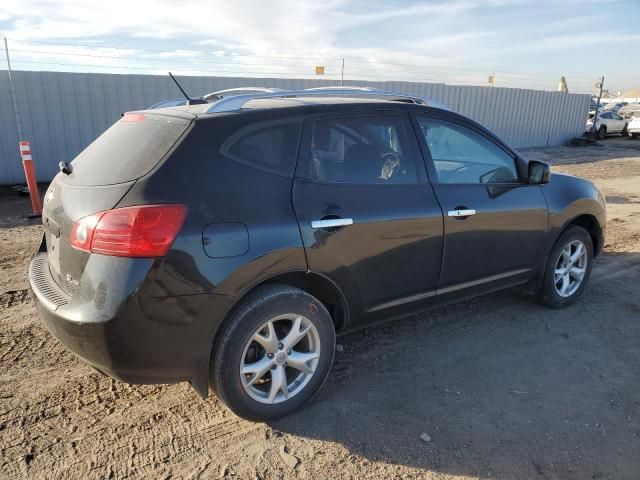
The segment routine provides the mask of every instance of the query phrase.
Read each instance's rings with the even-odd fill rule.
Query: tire
[[[607,130],[605,126],[601,126],[597,132],[597,139],[601,140],[605,139]]]
[[[546,263],[543,282],[537,298],[539,302],[553,308],[563,308],[569,306],[581,297],[589,280],[592,266],[594,248],[591,237],[586,230],[578,226],[570,226],[559,238],[553,248]],[[562,256],[563,252],[568,246],[572,249],[581,243],[585,250],[585,264],[581,265],[578,261],[572,261],[571,273],[557,277],[556,272],[563,269],[563,263],[567,264]],[[577,281],[575,276],[579,271],[581,266],[584,271],[580,283],[573,290],[573,282]],[[561,293],[563,289],[565,276],[567,276],[570,283],[564,294]]]
[[[631,137],[634,139],[638,138],[640,135],[640,133],[631,133]]]
[[[304,291],[287,285],[272,284],[259,287],[236,307],[221,329],[213,346],[210,367],[210,380],[213,388],[222,402],[237,415],[248,420],[261,421],[281,417],[303,406],[319,391],[331,368],[335,350],[335,333],[332,318],[322,303]],[[291,343],[296,335],[286,336],[293,331],[299,332],[308,331],[299,343]],[[294,355],[299,368],[303,368],[307,373],[290,365],[294,360]],[[260,372],[242,374],[241,369]],[[287,395],[278,385],[286,385]],[[300,317],[299,328],[294,329]],[[307,361],[299,360],[314,357]],[[260,343],[253,339],[260,338]]]

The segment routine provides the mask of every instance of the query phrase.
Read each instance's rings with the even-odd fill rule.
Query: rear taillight
[[[70,243],[74,248],[85,251],[107,255],[130,257],[158,257],[166,254],[176,237],[186,216],[187,208],[183,205],[145,205],[114,209],[96,213],[80,219],[72,226]]]

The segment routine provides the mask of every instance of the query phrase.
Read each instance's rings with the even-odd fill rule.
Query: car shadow
[[[592,279],[581,301],[566,309],[553,310],[535,303],[528,297],[513,291],[488,295],[337,338],[342,350],[337,352],[333,369],[322,391],[312,403],[296,413],[269,424],[275,429],[301,437],[341,443],[351,452],[372,461],[418,468],[438,473],[503,478],[636,478],[640,467],[640,388],[637,366],[640,362],[640,299],[634,287],[640,280],[640,253],[604,254],[595,264]]]
[[[630,198],[625,196],[615,195],[607,195],[605,198],[606,203],[609,204],[621,204],[640,203],[640,201],[635,198]]]

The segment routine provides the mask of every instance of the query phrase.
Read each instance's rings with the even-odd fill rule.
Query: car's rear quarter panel
[[[196,121],[187,139],[180,144],[170,158],[149,175],[140,179],[122,200],[119,206],[153,203],[181,203],[187,205],[189,212],[180,233],[167,256],[159,260],[150,279],[154,295],[159,297],[205,293],[213,293],[238,296],[250,287],[275,274],[295,270],[306,270],[305,254],[291,201],[292,179],[245,165],[224,156],[219,151],[225,139],[247,123],[246,115],[229,115]],[[236,229],[239,236],[227,235],[223,238],[210,238],[211,242],[245,242],[248,231],[248,249],[240,255],[212,258],[206,254],[203,244],[203,229],[207,226],[226,223],[243,224],[247,229]],[[235,249],[220,247],[220,251]]]

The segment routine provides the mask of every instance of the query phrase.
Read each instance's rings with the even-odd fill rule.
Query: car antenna
[[[186,99],[187,100],[186,104],[188,105],[207,104],[208,102],[202,99],[194,99],[190,97],[189,96],[181,86],[179,83],[172,74],[171,72],[168,72],[170,77],[182,93]]]

